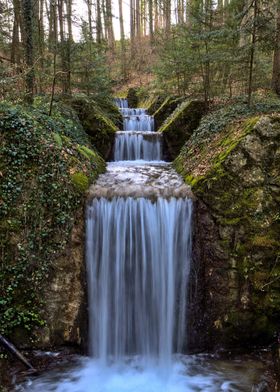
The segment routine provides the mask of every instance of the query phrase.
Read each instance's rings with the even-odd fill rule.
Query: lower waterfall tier
[[[186,326],[186,291],[190,266],[192,201],[188,199],[158,199],[154,202],[148,199],[118,198],[111,200],[102,199],[93,199],[87,210],[87,257],[90,327],[89,332],[91,353],[105,363],[112,357],[116,359],[123,359],[125,355],[143,355],[149,360],[158,360],[161,365],[167,367],[171,364],[171,355],[173,351],[180,352],[185,342]]]

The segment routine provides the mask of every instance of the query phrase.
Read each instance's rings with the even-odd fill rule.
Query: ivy
[[[74,222],[75,213],[84,201],[81,190],[76,188],[72,181],[72,176],[76,173],[92,182],[105,166],[104,162],[95,151],[90,153],[91,159],[81,155],[80,150],[91,151],[87,142],[86,146],[77,145],[76,140],[87,141],[87,137],[77,118],[73,114],[70,122],[67,116],[63,121],[62,110],[51,119],[44,112],[44,108],[36,107],[31,110],[2,103],[0,107],[0,141],[1,145],[0,164],[0,248],[1,256],[0,279],[0,333],[10,337],[17,328],[24,328],[32,340],[34,328],[41,327],[44,323],[42,291],[50,277],[50,267],[67,244]]]

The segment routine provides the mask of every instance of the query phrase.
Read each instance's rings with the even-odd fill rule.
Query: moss
[[[50,119],[48,115],[19,106],[8,105],[4,108],[0,106],[0,148],[1,173],[0,190],[1,195],[0,238],[0,253],[1,261],[0,278],[1,282],[0,297],[6,299],[0,302],[0,333],[12,338],[15,331],[23,328],[27,333],[31,346],[35,330],[43,325],[44,319],[42,291],[51,281],[58,256],[65,251],[74,223],[74,217],[82,207],[85,199],[81,195],[87,186],[97,178],[98,174],[105,170],[105,163],[96,151],[88,156],[90,149],[78,145],[68,136],[54,131],[60,128],[61,123],[51,119],[51,127],[46,127]],[[75,134],[76,128],[71,131],[68,127],[69,134]],[[81,154],[81,149],[88,155]]]
[[[259,119],[259,117],[254,117],[235,124],[229,124],[225,130],[219,134],[213,136],[212,140],[206,140],[205,143],[194,149],[190,140],[190,145],[186,145],[174,162],[174,167],[186,180],[190,185],[203,191],[203,186],[206,185],[208,189],[212,186],[212,182],[222,178],[227,174],[223,166],[223,165],[227,158],[243,139],[247,135],[253,131],[255,126]]]
[[[166,98],[153,114],[155,121],[156,127],[160,129],[162,125],[167,119],[175,110],[182,101],[183,99],[170,96]]]
[[[238,225],[240,222],[242,218],[240,217],[237,217],[233,218],[229,218],[219,219],[219,223],[223,225],[230,225],[230,226],[234,225]]]
[[[206,248],[199,254],[205,276],[209,276],[210,282],[200,289],[212,294],[209,304],[215,305],[216,309],[207,312],[207,317],[211,320],[212,330],[214,320],[223,320],[223,314],[227,314],[227,321],[221,324],[219,337],[227,341],[258,343],[268,341],[280,320],[280,281],[279,277],[280,231],[278,218],[279,204],[279,189],[275,187],[277,180],[273,173],[277,173],[279,162],[277,152],[279,148],[279,124],[272,119],[276,127],[275,132],[270,132],[271,126],[270,117],[261,118],[257,114],[253,117],[229,122],[222,128],[212,133],[193,134],[183,148],[174,162],[174,167],[192,187],[193,192],[198,200],[198,213],[203,222],[196,233]],[[221,268],[232,268],[233,265],[235,273],[224,280],[219,279],[217,271]],[[259,158],[254,160],[253,154]],[[207,293],[203,299],[207,301]],[[205,218],[205,207],[207,211]],[[221,292],[223,297],[221,302]]]
[[[58,146],[59,147],[61,148],[62,146],[62,140],[61,136],[57,133],[52,133],[53,138],[56,143]]]
[[[104,160],[100,157],[98,153],[92,149],[91,149],[86,146],[79,146],[81,145],[77,146],[77,149],[82,156],[90,161],[95,165],[99,173],[104,171],[106,166]]]
[[[199,122],[205,110],[205,106],[203,102],[197,101],[186,101],[180,104],[165,121],[161,126],[158,131],[162,133],[165,141],[168,147],[169,152],[172,159],[176,158],[181,148],[184,144],[190,137],[195,128],[199,125]]]
[[[269,235],[269,233],[265,235],[255,235],[251,240],[251,245],[256,247],[265,248],[271,248],[280,247],[280,241],[270,237],[271,233]]]
[[[78,172],[70,175],[72,182],[75,187],[79,192],[83,193],[88,189],[89,185],[89,179],[85,174],[81,172]]]
[[[100,154],[105,158],[107,158],[109,154],[115,137],[115,133],[118,128],[113,122],[106,114],[95,102],[83,96],[73,97],[69,102],[76,111],[80,120],[92,143]]]

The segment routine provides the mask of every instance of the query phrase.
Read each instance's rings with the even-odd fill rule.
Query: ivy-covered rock
[[[110,154],[113,144],[115,137],[115,133],[118,129],[118,127],[107,115],[105,110],[100,108],[94,101],[83,95],[75,96],[68,102],[74,110],[75,110],[84,129],[88,135],[91,142],[96,148],[103,158],[107,159]],[[114,109],[116,116],[120,120],[120,113],[116,107],[112,103],[110,106],[112,110]],[[117,124],[121,125],[120,122]]]
[[[35,109],[29,110],[19,107],[0,104],[0,195],[0,245],[1,249],[0,292],[0,333],[10,338],[16,343],[30,345],[43,345],[73,343],[79,343],[78,331],[74,329],[80,314],[81,306],[84,302],[84,290],[81,278],[84,266],[83,255],[83,210],[86,189],[105,168],[105,163],[98,153],[87,146],[78,144],[73,140],[77,130],[77,137],[82,138],[82,128],[76,117],[74,130],[67,127],[67,136],[61,132],[61,122],[47,116]],[[73,134],[73,139],[67,137]]]
[[[193,132],[198,126],[201,118],[205,111],[205,103],[198,101],[185,101],[180,105],[179,105],[165,121],[161,126],[158,131],[162,133],[170,155],[172,159],[176,158],[185,142],[189,139]]]
[[[257,115],[248,119],[236,120],[225,126],[214,129],[203,124],[185,145],[174,163],[177,170],[192,187],[193,192],[197,198],[194,225],[195,232],[193,274],[191,293],[190,323],[193,333],[189,341],[192,347],[209,348],[219,345],[248,345],[269,343],[279,329],[280,319],[280,191],[280,116],[276,114],[263,117]],[[222,120],[217,116],[217,122]]]

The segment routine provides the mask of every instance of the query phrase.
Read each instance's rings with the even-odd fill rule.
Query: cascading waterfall
[[[106,363],[111,356],[116,360],[120,360],[127,355],[140,355],[145,357],[145,361],[158,360],[162,367],[170,366],[173,340],[176,345],[176,351],[181,351],[185,336],[186,326],[185,322],[186,292],[190,263],[191,235],[190,231],[192,206],[191,200],[172,198],[168,200],[161,198],[154,201],[144,198],[118,198],[111,199],[94,199],[87,210],[87,255],[89,288],[91,353]]]
[[[177,352],[182,351],[186,330],[186,292],[190,265],[191,243],[191,227],[192,199],[171,197],[165,198],[158,196],[154,199],[136,196],[133,189],[128,190],[131,194],[126,197],[120,196],[121,183],[113,198],[104,198],[97,185],[110,188],[110,171],[102,184],[102,175],[90,195],[94,196],[87,210],[87,259],[89,298],[89,319],[90,353],[100,359],[102,363],[109,363],[112,358],[118,362],[127,356],[140,355],[146,362],[155,361],[163,368],[170,367],[173,348]],[[160,138],[146,126],[153,122],[144,109],[128,109],[125,102],[121,101],[121,111],[128,117],[128,123],[134,124],[137,116],[137,126],[142,132],[128,131],[118,132],[116,138],[114,161],[145,159],[149,161],[160,160],[161,148]],[[157,168],[157,175],[163,176],[164,167]],[[129,177],[127,167],[125,179]]]
[[[154,132],[148,132],[146,133],[142,132],[128,131],[124,132],[120,131],[121,132],[117,132],[116,137],[114,151],[114,161],[129,160],[137,160],[156,161],[160,161],[162,157],[162,151],[161,134]]]
[[[117,100],[116,103],[118,105],[123,116],[123,131],[117,132],[115,141],[114,152],[114,161],[133,160],[159,161],[162,157],[161,135],[154,131],[154,119],[152,116],[148,115],[146,109],[138,108],[133,109],[128,107],[127,103],[122,100]]]
[[[149,132],[153,132],[154,130],[154,121],[153,117],[148,115],[144,113],[143,113],[139,115],[134,115],[124,116],[124,131],[130,131]]]
[[[259,391],[252,388],[252,375],[256,367],[254,363],[234,363],[222,362],[220,366],[200,356],[187,356],[179,355],[186,341],[188,279],[190,270],[191,242],[192,196],[189,188],[167,162],[156,162],[158,156],[145,141],[144,135],[153,134],[147,115],[142,109],[129,109],[126,99],[116,99],[116,103],[125,116],[134,117],[130,124],[134,124],[137,115],[143,139],[136,149],[135,132],[138,138],[139,128],[121,132],[116,135],[115,162],[108,163],[107,170],[90,189],[86,218],[86,250],[88,285],[89,341],[90,359],[81,359],[72,367],[50,373],[16,390],[30,392],[218,392]],[[125,147],[119,139],[125,132],[127,140]],[[143,158],[147,161],[132,161]]]

